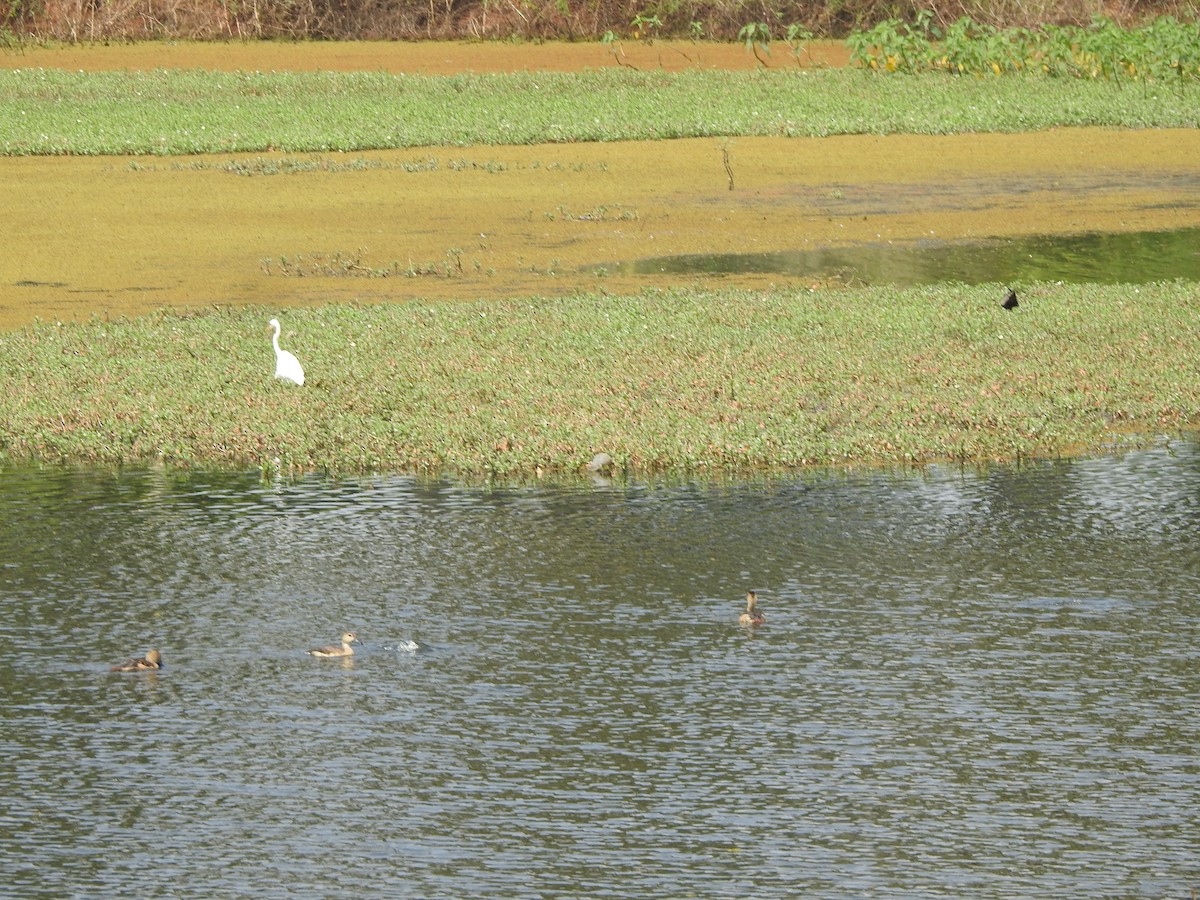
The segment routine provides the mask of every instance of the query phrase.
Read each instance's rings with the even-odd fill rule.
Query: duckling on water
[[[361,643],[354,632],[346,632],[341,635],[341,645],[331,645],[310,649],[306,652],[311,655],[324,658],[353,656],[354,652],[352,644],[358,643],[361,647]]]
[[[156,649],[152,649],[143,658],[132,658],[111,667],[111,671],[120,671],[125,672],[130,671],[157,670],[162,668],[161,653]]]
[[[759,625],[765,623],[765,616],[757,606],[757,599],[756,592],[752,590],[747,592],[746,602],[747,600],[746,610],[739,616],[739,624],[744,626]]]

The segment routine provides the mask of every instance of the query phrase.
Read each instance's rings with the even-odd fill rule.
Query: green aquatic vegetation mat
[[[932,11],[925,10],[908,23],[893,17],[848,37],[851,63],[882,72],[911,73],[941,71],[957,75],[987,76],[1021,72],[1071,78],[1168,83],[1194,82],[1200,78],[1200,23],[1182,21],[1164,15],[1137,27],[1126,29],[1107,17],[1097,15],[1088,26],[1043,25],[1035,28],[1016,27],[1000,28],[963,16],[942,29],[934,20]]]
[[[278,311],[218,309],[188,315],[165,312],[125,321],[41,324],[0,336],[0,454],[16,459],[261,468],[265,471],[406,471],[508,476],[580,470],[596,453],[608,452],[622,470],[641,472],[748,472],[807,465],[1006,459],[1096,451],[1125,436],[1170,433],[1200,425],[1200,286],[1177,282],[1142,286],[1023,285],[1018,309],[1003,310],[1004,285],[945,285],[907,289],[656,291],[633,295],[311,308],[283,313],[283,346],[301,358],[308,380],[302,388],[276,381],[267,320]]]
[[[7,154],[183,154],[266,151],[321,152],[435,146],[668,139],[689,137],[1029,131],[1061,126],[1200,127],[1200,87],[1193,83],[1126,90],[1120,82],[1034,77],[949,79],[937,74],[895,79],[853,69],[732,72],[688,71],[673,73],[610,69],[571,73],[531,73],[430,76],[377,73],[227,73],[187,70],[96,72],[23,69],[0,71],[0,152]]]

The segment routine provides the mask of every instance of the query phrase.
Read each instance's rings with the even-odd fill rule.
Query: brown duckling
[[[354,650],[351,645],[355,643],[361,644],[354,632],[346,632],[341,635],[341,645],[331,645],[307,650],[310,655],[326,658],[346,657],[354,655]]]
[[[125,672],[132,671],[157,670],[162,668],[162,661],[160,652],[156,649],[152,649],[143,658],[131,658],[117,665],[111,666],[111,671],[120,671]]]
[[[765,623],[765,616],[758,607],[757,602],[757,596],[755,591],[752,590],[747,592],[746,603],[746,610],[739,616],[739,624],[745,626],[759,625]]]

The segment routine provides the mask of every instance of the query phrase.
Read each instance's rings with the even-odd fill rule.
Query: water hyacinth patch
[[[169,70],[150,72],[70,72],[40,69],[0,70],[0,152],[5,154],[158,155],[280,151],[325,153],[417,147],[612,141],[708,137],[1023,131],[1079,125],[1122,127],[1200,127],[1194,79],[1167,91],[1126,92],[1117,80],[1033,78],[948,79],[932,75],[919,78],[872,78],[852,69],[803,70],[643,72],[621,68],[569,73],[528,73],[446,76],[393,75],[382,73],[233,73]]]
[[[125,321],[38,325],[0,338],[0,453],[18,459],[300,470],[454,472],[498,477],[581,471],[597,452],[608,452],[625,472],[743,472],[811,465],[1005,459],[1096,451],[1122,435],[1154,436],[1200,425],[1200,380],[1192,376],[1200,349],[1200,295],[1187,282],[1138,286],[1024,285],[1018,310],[1004,311],[1000,285],[769,291],[652,292],[636,295],[294,310],[285,317],[288,342],[309,376],[301,389],[277,383],[263,310],[215,310],[189,315],[164,313]]]

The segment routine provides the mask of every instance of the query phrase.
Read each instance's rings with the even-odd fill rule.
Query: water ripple
[[[0,878],[23,897],[102,896],[153,880],[165,896],[363,893],[397,897],[862,896],[1182,896],[1200,880],[1195,860],[1200,622],[1196,521],[1200,452],[1187,445],[1113,458],[969,472],[935,467],[917,475],[818,476],[766,484],[490,489],[396,478],[263,484],[254,477],[74,472],[5,473],[0,521],[0,636],[12,649],[0,667],[5,700],[0,753]],[[303,650],[354,627],[365,645],[349,660],[314,660]],[[109,673],[110,662],[160,646],[167,666],[159,673]],[[741,596],[759,588],[768,624],[750,633],[735,624]]]

